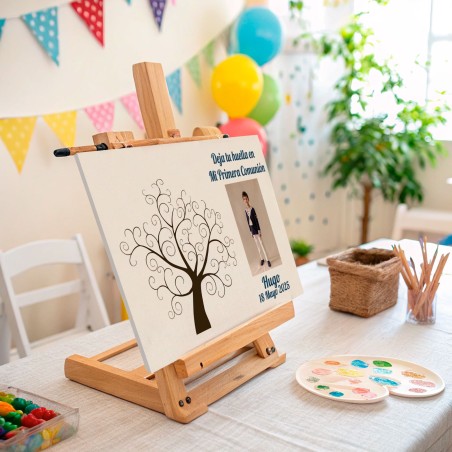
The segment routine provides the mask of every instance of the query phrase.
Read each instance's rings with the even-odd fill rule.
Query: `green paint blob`
[[[330,389],[329,386],[323,385],[319,385],[315,387],[317,388],[316,389],[322,390],[326,390]]]
[[[392,364],[386,361],[382,361],[376,360],[377,361],[373,361],[373,364],[378,367],[392,367]]]

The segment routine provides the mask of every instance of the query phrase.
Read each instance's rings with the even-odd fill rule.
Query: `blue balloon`
[[[235,53],[239,53],[247,55],[256,61],[259,66],[266,64],[278,54],[282,46],[282,28],[279,20],[275,14],[266,7],[255,7],[247,9],[240,15],[231,32],[231,50]]]

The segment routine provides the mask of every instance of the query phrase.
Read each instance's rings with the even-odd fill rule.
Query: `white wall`
[[[53,113],[77,109],[118,98],[133,91],[132,64],[142,61],[158,61],[162,63],[166,74],[180,67],[230,24],[243,7],[243,0],[186,0],[175,3],[168,1],[161,34],[157,30],[148,0],[134,0],[130,6],[123,0],[110,0],[105,2],[105,48],[101,47],[66,2],[28,2],[34,9],[44,8],[61,3],[59,18],[60,48],[60,67],[56,66],[40,47],[24,24],[20,19],[8,19],[4,28],[0,51],[0,118]],[[82,233],[112,321],[118,319],[119,302],[113,298],[112,285],[107,275],[110,268],[93,215],[74,160],[70,158],[55,159],[51,151],[63,146],[42,119],[38,119],[24,166],[20,175],[4,144],[0,140],[0,249],[6,250],[32,240],[69,237],[78,232]],[[210,70],[201,57],[203,84],[201,90],[196,86],[186,70],[182,69],[183,115],[179,115],[175,108],[175,120],[183,135],[190,135],[194,126],[215,124],[220,114],[210,95]],[[115,103],[116,109],[113,130],[132,130],[139,139],[144,136],[118,99]],[[96,131],[84,112],[78,111],[76,145],[90,144]],[[13,16],[25,13],[23,2],[9,0],[0,6],[0,17]],[[217,63],[225,57],[224,50],[220,43],[217,47]]]

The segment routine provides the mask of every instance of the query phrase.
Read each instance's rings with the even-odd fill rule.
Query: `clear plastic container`
[[[27,392],[17,388],[0,384],[0,392],[11,394],[24,399],[33,401],[34,404],[53,410],[59,415],[34,427],[25,429],[19,432],[13,437],[7,440],[0,440],[0,452],[33,452],[46,449],[66,439],[75,434],[78,428],[79,420],[79,413],[78,408],[71,408],[54,401],[45,398],[35,394]]]

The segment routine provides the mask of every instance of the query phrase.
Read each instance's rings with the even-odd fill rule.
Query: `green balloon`
[[[281,104],[281,94],[278,83],[275,79],[265,73],[264,76],[263,90],[258,102],[254,108],[248,115],[248,117],[253,119],[264,126],[272,119],[278,110]]]

